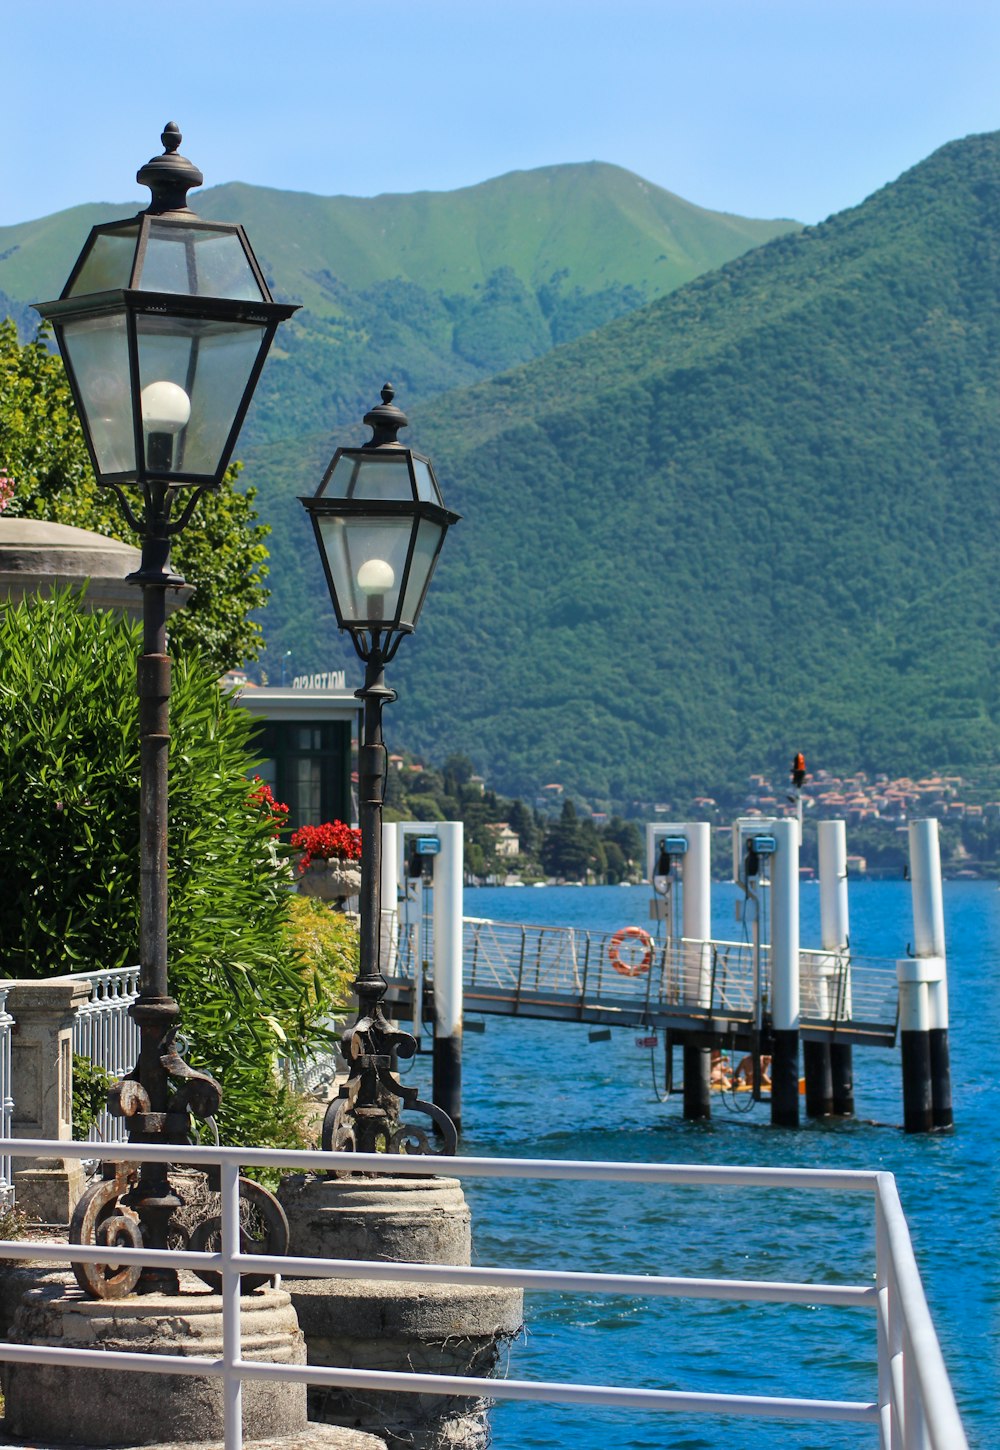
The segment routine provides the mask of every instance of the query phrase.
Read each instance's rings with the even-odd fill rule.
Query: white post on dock
[[[380,969],[386,976],[395,974],[398,942],[398,907],[399,867],[397,857],[397,831],[395,822],[383,822],[380,886],[380,907],[381,913],[380,936]]]
[[[821,943],[824,951],[835,954],[839,962],[839,969],[827,975],[827,1006],[837,1021],[850,1019],[852,1011],[849,948],[849,918],[846,827],[842,820],[821,821],[817,824],[821,922]],[[838,1042],[836,1026],[829,1049],[831,1092],[831,1110],[834,1115],[849,1116],[854,1112],[853,1070],[853,1052],[851,1044]],[[807,1073],[807,1109],[808,1105],[808,1077]]]
[[[683,865],[682,935],[686,942],[684,978],[696,986],[698,1007],[708,1010],[711,1005],[711,828],[707,822],[685,823],[680,829],[688,843]],[[706,1119],[711,1115],[711,1048],[684,1041],[684,1118],[691,1120]]]
[[[794,817],[772,821],[768,828],[777,846],[771,861],[771,904],[772,926],[771,959],[771,1009],[773,1045],[771,1073],[771,1121],[774,1126],[799,1126],[798,1061],[800,1010],[799,958],[800,948],[799,907],[799,851],[798,822]]]
[[[459,1129],[461,1124],[462,1043],[463,1039],[463,870],[464,830],[462,822],[436,822],[432,829],[441,842],[441,850],[434,860],[434,891],[433,912],[434,934],[434,999],[435,1025],[432,1076],[432,1101],[445,1111]]]
[[[937,819],[911,821],[908,830],[914,933],[913,956],[897,962],[900,999],[900,1019],[905,1131],[916,1132],[953,1126],[948,1035],[948,1000],[943,899]]]
[[[699,1007],[711,1007],[711,846],[711,828],[708,822],[696,822],[684,825],[683,830],[688,842],[688,849],[683,861],[682,933],[684,938],[700,944],[697,954],[697,998]]]

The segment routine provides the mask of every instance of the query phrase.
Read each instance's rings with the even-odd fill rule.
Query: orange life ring
[[[618,930],[611,939],[608,950],[609,959],[615,971],[624,976],[638,976],[648,971],[652,960],[652,938],[642,927],[630,926]],[[619,952],[620,945],[627,939],[636,939],[642,943],[644,953],[638,962],[623,961]]]

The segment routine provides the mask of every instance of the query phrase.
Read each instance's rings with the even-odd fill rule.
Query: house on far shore
[[[515,859],[520,853],[520,843],[518,834],[512,830],[508,823],[488,824],[487,829],[494,838],[496,855],[501,859]]]

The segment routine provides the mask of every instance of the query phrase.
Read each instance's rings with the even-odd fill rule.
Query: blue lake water
[[[1000,1036],[1000,893],[991,883],[945,883],[955,1132],[914,1137],[902,1133],[899,1050],[854,1049],[856,1119],[848,1122],[808,1122],[797,1131],[771,1129],[768,1104],[748,1106],[744,1098],[715,1094],[711,1124],[684,1123],[677,1097],[662,1103],[663,1053],[636,1048],[634,1031],[616,1030],[610,1042],[591,1043],[584,1025],[488,1018],[486,1034],[465,1036],[462,1151],[474,1155],[884,1169],[895,1174],[932,1313],[972,1447],[1000,1447],[1000,1372],[997,1361],[1000,1266],[994,1136],[1000,1105],[997,1083]],[[874,1269],[873,1208],[869,1197],[582,1184],[469,1183],[476,1262],[578,1270],[869,1282]],[[547,1294],[527,1296],[525,1337],[509,1353],[509,1376],[697,1390],[870,1400],[875,1397],[875,1320],[870,1311]],[[558,1446],[597,1450],[613,1443],[635,1450],[732,1446],[739,1450],[840,1450],[877,1445],[877,1434],[865,1427],[643,1414],[507,1403],[491,1412],[495,1450]],[[465,896],[466,915],[604,930],[648,922],[648,888],[471,889]],[[859,955],[901,957],[913,935],[909,888],[904,882],[851,882],[851,944]],[[802,945],[819,945],[819,889],[805,886],[801,906]],[[714,886],[715,936],[734,938],[733,886]],[[427,1074],[428,1059],[420,1058],[413,1072]]]

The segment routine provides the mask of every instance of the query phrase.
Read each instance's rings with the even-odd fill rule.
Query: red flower
[[[281,829],[286,825],[289,808],[286,804],[277,802],[269,785],[258,776],[254,776],[256,787],[250,794],[249,802],[269,816],[272,835],[277,838]]]
[[[361,831],[338,821],[334,821],[315,826],[301,826],[291,836],[291,846],[303,852],[299,865],[300,872],[305,872],[313,859],[355,861],[361,859]]]

